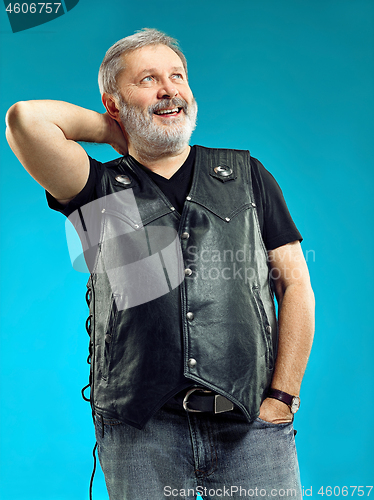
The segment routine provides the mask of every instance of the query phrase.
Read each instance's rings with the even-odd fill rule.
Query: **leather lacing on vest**
[[[92,322],[93,314],[90,313],[85,323],[85,327],[90,339],[89,344],[89,354],[87,358],[87,362],[90,366],[93,355],[94,343],[92,337]],[[92,500],[92,490],[94,477],[96,470],[97,462],[96,455],[97,445],[97,441],[96,441],[92,452],[94,461],[93,466],[93,470],[91,476],[89,488],[89,496],[90,500]],[[84,400],[91,403],[91,399],[85,396],[85,392],[92,384],[92,371],[90,371],[89,382],[81,391],[82,396]],[[93,284],[91,280],[91,287],[88,287],[85,298],[88,307],[90,307],[93,291]],[[102,437],[104,433],[104,427],[103,418],[101,415],[102,425]],[[95,424],[95,413],[92,409],[92,417]]]

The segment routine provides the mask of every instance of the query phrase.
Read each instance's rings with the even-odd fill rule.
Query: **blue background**
[[[207,146],[245,148],[262,161],[280,183],[293,216],[304,238],[303,249],[306,254],[317,301],[317,323],[314,347],[302,387],[302,409],[296,418],[297,442],[303,486],[316,496],[320,486],[373,485],[374,468],[373,409],[373,233],[373,123],[374,65],[373,60],[374,2],[362,0],[261,0],[233,1],[191,0],[187,3],[171,1],[81,0],[73,10],[49,23],[13,35],[4,9],[1,13],[1,117],[16,100],[56,98],[104,112],[96,82],[98,68],[109,45],[143,27],[156,27],[179,39],[189,62],[190,83],[199,104],[198,126],[191,142]],[[1,409],[0,414],[1,474],[0,497],[5,500],[81,500],[87,498],[94,440],[89,405],[82,400],[80,390],[88,380],[87,350],[88,338],[83,325],[88,313],[84,299],[86,277],[71,268],[64,232],[64,217],[47,209],[43,189],[24,171],[1,135]],[[118,155],[107,145],[88,146],[88,152],[104,162]],[[94,500],[107,499],[101,472],[94,482]]]

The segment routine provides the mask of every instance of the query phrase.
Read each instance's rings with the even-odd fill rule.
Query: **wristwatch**
[[[300,405],[300,399],[298,396],[294,396],[282,391],[275,389],[270,388],[268,391],[267,396],[271,398],[276,399],[284,403],[288,406],[289,406],[291,413],[295,414],[299,409]]]

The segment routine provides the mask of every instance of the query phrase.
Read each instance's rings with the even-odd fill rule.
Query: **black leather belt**
[[[188,412],[210,412],[216,414],[234,410],[234,404],[229,400],[223,396],[215,393],[213,391],[200,387],[194,387],[175,396],[174,399],[183,405],[183,408]]]

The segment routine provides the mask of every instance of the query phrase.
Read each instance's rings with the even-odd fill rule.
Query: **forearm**
[[[307,266],[299,242],[296,241],[269,251],[269,258],[272,268],[277,270],[278,278],[273,281],[279,307],[278,322],[278,347],[271,387],[282,391],[294,396],[298,396],[311,348],[314,332],[314,297],[310,282]],[[282,402],[272,398],[266,398],[263,402],[260,409],[260,418],[276,424],[292,420],[292,415],[287,405]]]
[[[294,395],[298,395],[310,352],[312,344],[314,332],[314,297],[313,292],[309,283],[303,283],[301,284],[291,284],[286,288],[280,301],[279,312],[279,333],[278,350],[271,387],[288,393]]]
[[[77,143],[80,141],[111,144],[120,154],[127,154],[127,145],[125,136],[118,123],[111,118],[107,113],[102,114],[62,101],[43,100],[41,101],[21,101],[12,106],[7,113],[7,139],[10,146],[21,163],[34,179],[59,200],[70,200],[80,192],[86,183],[89,173],[89,160],[85,150]]]
[[[43,100],[33,101],[22,101],[15,104],[10,108],[7,114],[7,121],[8,131],[16,137],[25,133],[29,133],[31,129],[35,132],[51,134],[52,133],[57,135],[62,133],[65,139],[76,141],[96,142],[99,143],[110,142],[110,129],[105,115],[63,101]]]

